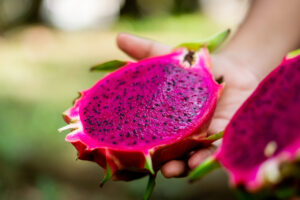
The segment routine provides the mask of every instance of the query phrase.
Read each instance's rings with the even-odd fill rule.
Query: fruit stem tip
[[[205,160],[189,174],[190,183],[191,182],[197,181],[196,180],[201,178],[208,173],[220,167],[220,165],[217,160],[213,157],[211,156]]]
[[[143,200],[149,200],[150,198],[156,183],[155,181],[156,177],[156,175],[149,175],[149,179],[148,182],[144,196]]]

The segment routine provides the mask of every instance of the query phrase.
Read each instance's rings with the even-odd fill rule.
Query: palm
[[[213,72],[215,78],[223,77],[225,84],[225,88],[216,108],[211,124],[208,130],[209,135],[217,133],[224,130],[230,119],[238,108],[252,92],[257,85],[258,81],[253,74],[242,66],[217,56],[212,56]],[[149,40],[132,36],[127,34],[120,34],[117,39],[117,42],[120,48],[127,54],[136,59],[141,59],[148,57],[169,53],[172,49],[172,47]],[[185,174],[189,168],[191,169],[195,167],[215,151],[215,147],[211,146],[210,148],[198,150],[197,152],[191,152],[190,157],[187,163],[180,160],[175,160],[167,162],[161,169],[164,176],[168,178],[181,176]]]
[[[220,77],[222,76],[224,80],[225,86],[223,93],[218,103],[215,113],[208,131],[208,134],[214,134],[223,130],[235,112],[255,88],[258,82],[256,78],[252,73],[241,66],[237,66],[237,64],[229,62],[217,56],[212,56],[213,66],[213,71],[216,78]]]

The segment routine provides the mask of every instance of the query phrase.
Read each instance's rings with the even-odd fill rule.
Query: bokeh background
[[[58,133],[57,129],[65,125],[61,117],[61,113],[70,106],[78,91],[88,88],[105,74],[98,73],[89,73],[89,66],[112,59],[131,59],[118,49],[115,43],[115,38],[118,32],[128,32],[169,44],[174,45],[189,41],[198,41],[227,28],[235,30],[244,17],[250,2],[243,0],[89,0],[0,0],[0,199],[20,199],[25,200],[54,199],[71,200],[116,199],[141,199],[146,185],[146,178],[131,182],[110,182],[100,189],[99,184],[103,176],[103,170],[94,163],[76,160],[76,152],[73,146],[64,141],[65,133]],[[220,170],[214,172],[197,183],[189,184],[186,178],[172,179],[165,179],[159,174],[156,188],[152,199],[234,199],[234,192],[228,188],[228,179],[224,172]]]

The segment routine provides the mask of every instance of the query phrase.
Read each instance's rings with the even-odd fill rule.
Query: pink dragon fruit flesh
[[[206,132],[223,85],[216,82],[211,73],[211,63],[208,50],[216,46],[216,41],[222,41],[228,36],[229,30],[220,34],[209,42],[201,45],[190,43],[183,45],[189,48],[179,47],[169,54],[157,57],[149,58],[136,62],[128,62],[112,61],[96,67],[93,69],[121,67],[100,80],[91,88],[81,92],[73,107],[64,112],[63,116],[68,125],[59,130],[71,129],[71,133],[66,136],[66,141],[72,143],[78,151],[78,159],[94,161],[107,171],[104,182],[111,178],[115,180],[129,180],[149,174],[155,174],[162,164],[168,161],[182,156],[193,148],[209,144],[216,139],[207,137]],[[199,51],[191,51],[194,47]]]
[[[282,178],[282,166],[286,164],[295,163],[300,157],[300,55],[294,56],[287,56],[278,67],[274,70],[262,81],[254,92],[244,103],[235,114],[226,128],[224,133],[222,145],[214,157],[209,159],[192,172],[190,176],[193,180],[200,176],[210,169],[215,168],[217,161],[226,169],[230,176],[230,182],[235,186],[243,186],[247,190],[251,192],[257,191],[265,186],[279,183]]]

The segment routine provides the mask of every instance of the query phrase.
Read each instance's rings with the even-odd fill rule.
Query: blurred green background
[[[198,41],[226,28],[235,28],[241,21],[247,9],[247,0],[229,0],[225,2],[218,0],[110,0],[0,0],[0,199],[22,199],[26,200],[47,199],[70,199],[74,200],[89,199],[140,199],[143,194],[147,179],[142,179],[131,182],[110,182],[103,188],[99,189],[99,184],[103,176],[103,170],[94,163],[76,160],[76,152],[72,145],[64,141],[65,133],[58,133],[57,129],[65,125],[60,114],[69,107],[79,91],[89,87],[104,75],[100,73],[89,73],[89,66],[112,59],[131,59],[118,49],[115,43],[115,38],[118,32],[128,32],[173,45],[189,41]],[[197,183],[189,184],[186,178],[174,179],[165,179],[159,174],[157,185],[152,199],[234,199],[234,193],[228,188],[227,177],[223,171],[216,171]]]

